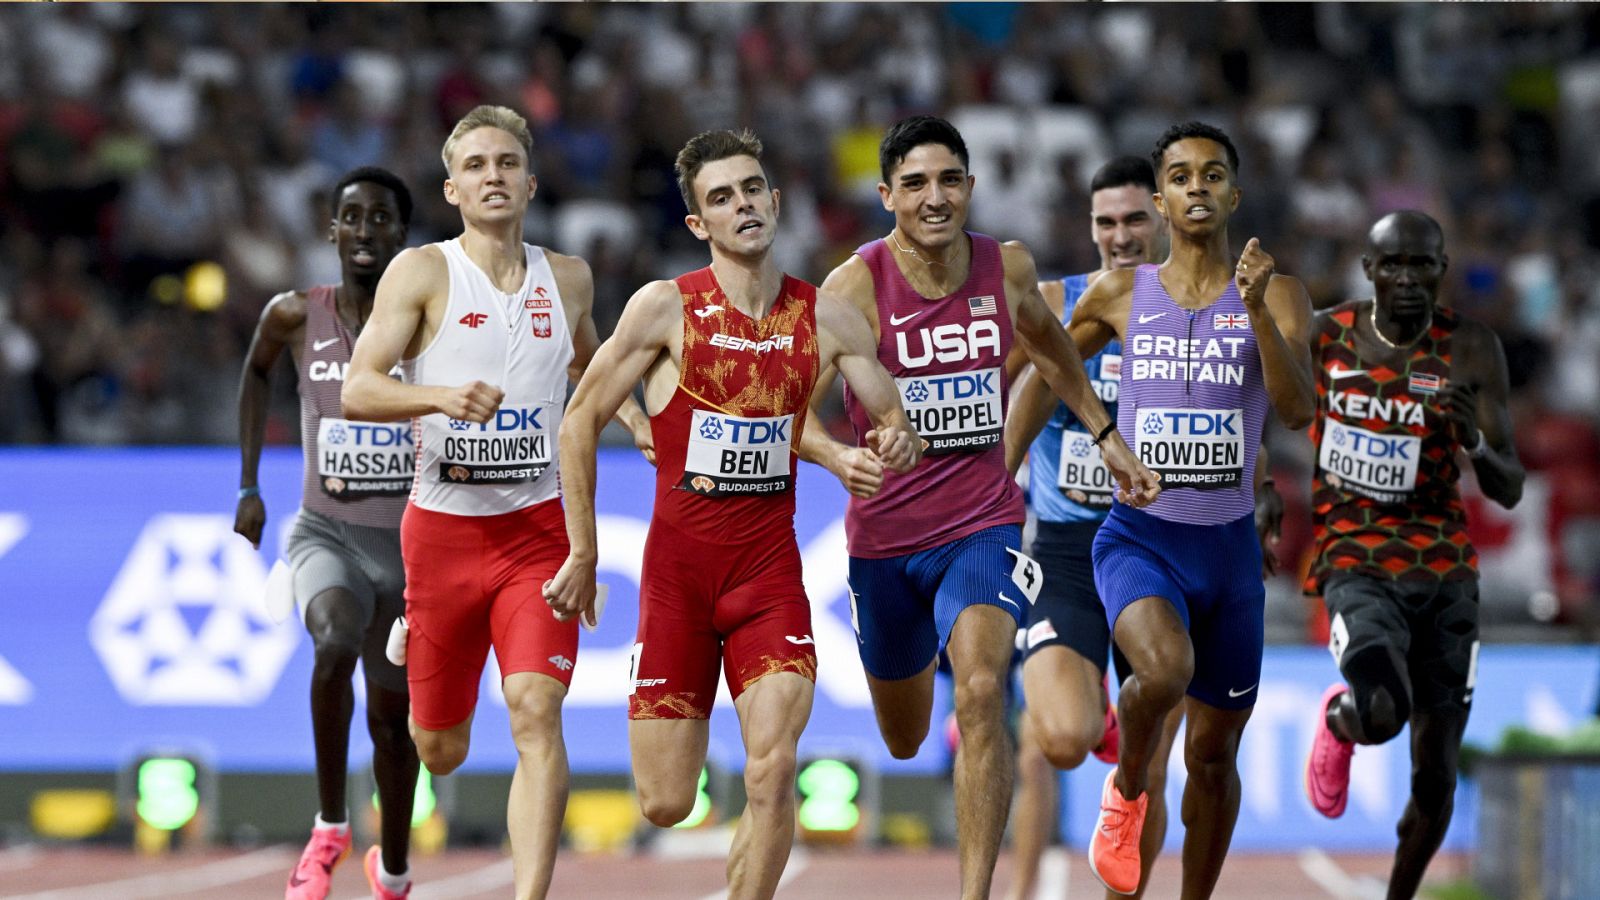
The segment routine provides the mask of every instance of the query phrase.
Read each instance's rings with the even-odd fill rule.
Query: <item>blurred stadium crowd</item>
[[[704,251],[687,231],[670,164],[678,146],[695,131],[749,123],[766,139],[768,170],[784,198],[782,265],[813,281],[891,223],[877,201],[877,144],[885,125],[910,112],[941,111],[965,131],[977,177],[971,226],[1029,244],[1044,274],[1095,268],[1087,226],[1087,177],[1111,153],[1144,153],[1167,124],[1198,117],[1225,126],[1240,146],[1245,195],[1234,236],[1259,236],[1281,270],[1302,277],[1319,307],[1369,293],[1358,264],[1366,227],[1387,210],[1419,207],[1443,221],[1452,262],[1446,300],[1498,329],[1510,359],[1518,429],[1529,467],[1565,477],[1580,506],[1600,508],[1600,154],[1600,14],[1586,5],[1112,4],[715,4],[524,5],[30,4],[0,6],[0,443],[227,443],[236,439],[234,400],[240,362],[259,311],[276,291],[338,279],[337,261],[327,240],[328,189],[344,170],[375,162],[400,173],[418,199],[411,244],[452,236],[460,221],[441,196],[440,143],[459,114],[484,101],[524,111],[534,129],[539,190],[527,220],[527,239],[585,257],[595,270],[597,322],[604,337],[638,285],[704,265]],[[292,443],[298,422],[291,378],[284,369],[268,439]],[[1310,448],[1285,440],[1279,465],[1305,468]]]

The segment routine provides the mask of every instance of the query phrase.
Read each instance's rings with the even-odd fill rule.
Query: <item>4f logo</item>
[[[488,318],[487,314],[474,312],[465,314],[459,321],[459,323],[469,328],[475,329],[484,323]]]
[[[569,671],[574,667],[574,663],[569,659],[564,656],[558,654],[549,658],[548,661],[560,671]]]

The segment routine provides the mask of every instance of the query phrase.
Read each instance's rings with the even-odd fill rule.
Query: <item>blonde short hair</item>
[[[447,172],[450,172],[451,156],[458,142],[465,134],[482,127],[493,127],[509,133],[520,143],[530,164],[532,153],[532,137],[525,118],[507,107],[491,105],[478,105],[457,122],[443,146],[441,156]]]

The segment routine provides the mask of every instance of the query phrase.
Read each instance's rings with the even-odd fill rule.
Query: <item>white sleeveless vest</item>
[[[502,293],[465,253],[459,238],[437,243],[448,263],[449,287],[445,314],[435,338],[418,356],[401,364],[406,383],[453,387],[478,379],[505,391],[500,407],[488,423],[468,423],[437,413],[411,420],[417,456],[411,501],[422,508],[455,515],[484,516],[514,511],[559,496],[556,439],[568,389],[568,367],[573,358],[572,339],[553,272],[542,248],[525,244],[526,278],[515,293]]]

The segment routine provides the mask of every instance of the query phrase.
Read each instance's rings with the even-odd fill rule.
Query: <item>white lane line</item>
[[[809,866],[809,856],[803,849],[795,848],[792,852],[785,870],[780,879],[777,889],[780,890],[789,884]],[[700,900],[728,900],[729,895],[727,890],[723,889],[707,895]]]
[[[281,847],[269,847],[183,870],[139,876],[75,887],[20,895],[10,895],[0,900],[152,900],[239,883],[282,868],[285,872],[298,854]]]
[[[513,862],[508,858],[483,867],[438,881],[414,882],[412,896],[417,900],[450,900],[454,898],[498,890],[514,883]],[[367,894],[352,900],[370,900]]]
[[[43,854],[36,845],[24,844],[0,850],[0,872],[31,868],[38,863]]]
[[[1049,847],[1042,856],[1039,867],[1034,895],[1035,900],[1057,900],[1068,895],[1070,883],[1070,870],[1068,850],[1062,847]]]
[[[1353,877],[1347,873],[1326,853],[1317,848],[1305,848],[1297,855],[1300,869],[1329,896],[1341,900],[1367,900],[1386,896],[1383,887],[1374,879]]]

